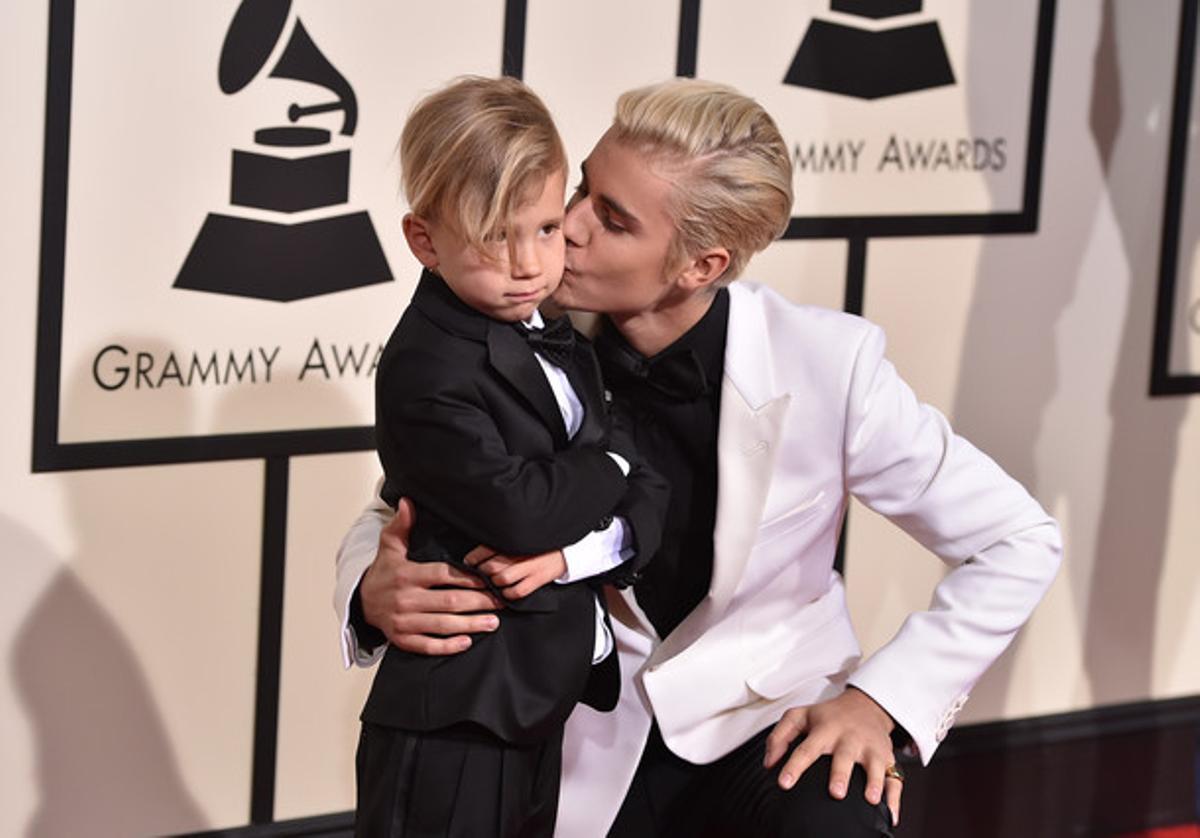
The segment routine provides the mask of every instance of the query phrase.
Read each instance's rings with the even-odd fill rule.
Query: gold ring
[[[895,764],[891,764],[885,768],[885,777],[895,779],[901,782],[904,782],[905,778],[904,772]]]

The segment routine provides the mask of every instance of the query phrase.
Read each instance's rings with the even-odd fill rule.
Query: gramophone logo
[[[331,92],[332,100],[310,104],[292,103],[286,113],[289,124],[256,129],[253,150],[232,150],[231,202],[234,213],[209,212],[173,287],[268,300],[291,301],[392,280],[392,275],[367,211],[337,212],[349,199],[350,149],[331,150],[332,134],[325,128],[297,123],[312,115],[341,112],[340,136],[353,136],[357,121],[357,102],[352,86],[318,49],[299,18],[290,16],[290,0],[243,0],[229,26],[220,55],[218,82],[225,95],[237,94],[258,77],[291,22],[289,38],[269,76],[311,83]],[[275,220],[261,220],[236,214],[237,207],[268,211]],[[290,221],[294,212],[330,210],[314,220]]]
[[[784,83],[868,100],[955,84],[955,79],[937,21],[927,21],[880,28],[861,27],[815,18],[811,22],[784,78]],[[923,0],[832,0],[832,11],[877,21],[920,13]]]

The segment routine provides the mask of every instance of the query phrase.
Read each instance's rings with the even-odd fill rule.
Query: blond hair
[[[549,175],[566,169],[566,155],[561,139],[544,102],[525,85],[517,79],[462,76],[419,102],[408,117],[399,142],[402,187],[412,212],[424,218],[450,224],[471,246],[483,251],[487,240],[502,231],[512,214],[536,195]]]
[[[670,257],[673,263],[709,248],[722,247],[730,252],[730,262],[720,280],[725,283],[737,277],[750,257],[782,235],[790,219],[793,200],[791,158],[775,122],[757,102],[725,85],[688,78],[679,78],[626,92],[619,97],[613,128],[615,139],[629,144],[670,167],[676,178],[671,200],[671,212],[677,228]]]

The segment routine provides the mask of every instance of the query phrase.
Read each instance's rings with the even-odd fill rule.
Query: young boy
[[[563,724],[578,700],[605,711],[615,706],[619,678],[596,582],[551,584],[514,599],[544,580],[572,580],[589,572],[570,567],[562,552],[607,540],[618,557],[599,562],[609,581],[628,584],[657,547],[668,491],[662,479],[638,465],[629,446],[612,441],[595,355],[564,319],[544,322],[537,308],[560,282],[564,257],[562,224],[566,162],[561,140],[543,103],[518,80],[465,78],[422,100],[406,123],[399,145],[403,185],[412,211],[402,219],[407,244],[424,267],[417,289],[382,355],[377,382],[376,442],[386,477],[381,495],[392,507],[404,496],[417,505],[409,556],[416,561],[445,561],[477,574],[505,604],[496,631],[476,637],[468,651],[449,657],[426,657],[389,647],[361,716],[356,832],[360,835],[548,836],[554,831]],[[478,544],[527,560],[485,563],[493,578],[463,561]],[[619,565],[632,547],[638,558]]]

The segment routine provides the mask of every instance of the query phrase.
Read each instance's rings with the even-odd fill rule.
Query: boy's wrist
[[[605,574],[628,560],[632,555],[632,531],[623,517],[615,517],[605,528],[591,532],[575,543],[561,549],[567,571],[557,581],[561,583],[568,583]]]

